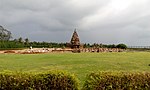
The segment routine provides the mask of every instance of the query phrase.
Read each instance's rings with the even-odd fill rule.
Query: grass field
[[[50,70],[64,70],[74,74],[77,75],[77,76],[81,82],[82,84],[84,80],[86,75],[92,72],[103,71],[118,71],[137,72],[135,71],[142,72],[144,71],[149,72],[150,70],[150,65],[149,67],[150,61],[150,53],[148,52],[124,52],[120,53],[59,53],[39,54],[25,54],[0,54],[0,72],[7,71],[12,71],[31,72],[40,72]]]

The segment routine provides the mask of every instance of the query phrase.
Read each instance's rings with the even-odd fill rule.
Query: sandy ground
[[[2,50],[1,49],[0,54],[8,53],[21,54],[30,54],[34,53],[32,54],[41,53],[47,53],[54,52],[58,51],[56,52],[67,51],[67,50],[70,51],[73,49],[69,49],[55,48],[31,48],[33,49],[29,49],[17,50]]]
[[[25,53],[38,52],[42,52],[40,53],[44,52],[42,53],[47,52],[49,52],[53,50],[54,49],[49,49],[37,48],[33,48],[35,49],[30,49],[16,50],[2,50],[1,49],[0,54],[7,53],[14,53],[18,54]]]

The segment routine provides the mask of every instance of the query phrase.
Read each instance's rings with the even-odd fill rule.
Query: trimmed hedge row
[[[78,80],[74,77],[75,76],[64,72],[48,72],[46,73],[37,74],[17,73],[18,74],[12,73],[1,73],[0,76],[0,90],[78,90],[79,85]]]
[[[50,71],[50,72],[34,74],[28,73],[0,73],[0,90],[79,90],[79,83],[77,79],[74,75],[69,74],[65,72],[59,71],[58,72],[54,71]],[[88,75],[83,87],[82,90],[150,90],[150,73],[120,73],[105,72],[101,72],[99,73],[92,73]]]
[[[87,76],[87,81],[86,79],[85,83],[83,87],[83,90],[150,90],[150,73],[118,73],[106,72],[102,72],[100,73],[91,73],[91,74]]]

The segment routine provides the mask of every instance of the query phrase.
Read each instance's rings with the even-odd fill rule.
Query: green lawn
[[[40,72],[50,70],[64,70],[75,74],[80,80],[82,84],[84,80],[86,75],[89,73],[99,71],[127,71],[131,72],[140,71],[150,71],[150,65],[149,67],[150,61],[150,53],[148,52],[123,52],[121,53],[59,53],[39,54],[33,54],[35,55],[27,54],[0,54],[0,72],[7,71],[13,71],[32,72]]]

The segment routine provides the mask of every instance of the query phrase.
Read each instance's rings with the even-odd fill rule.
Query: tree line
[[[47,48],[66,48],[68,47],[68,43],[62,43],[48,42],[43,42],[45,41],[41,42],[35,42],[37,41],[30,42],[28,38],[24,39],[20,37],[20,38],[12,40],[4,41],[0,41],[0,49],[14,49],[29,48],[31,46],[34,48],[44,48],[42,47]],[[116,48],[127,49],[127,46],[125,44],[121,44],[115,45],[114,44],[110,45],[102,44],[98,44],[94,43],[94,44],[85,43],[80,45],[84,48]]]
[[[47,48],[65,48],[66,47],[66,43],[62,43],[48,42],[43,42],[45,41],[41,42],[35,42],[37,41],[30,42],[28,38],[24,39],[23,40],[20,36],[20,38],[12,40],[6,41],[0,41],[0,48],[1,50],[10,49],[18,49],[29,48],[31,46],[34,48],[44,48],[42,47]]]
[[[104,44],[96,44],[98,43],[91,44],[87,43],[89,44],[85,43],[83,47],[86,48],[91,48],[89,47],[94,48],[116,48],[127,49],[127,45],[123,44],[116,44],[118,45],[112,44],[108,44],[110,45]]]

